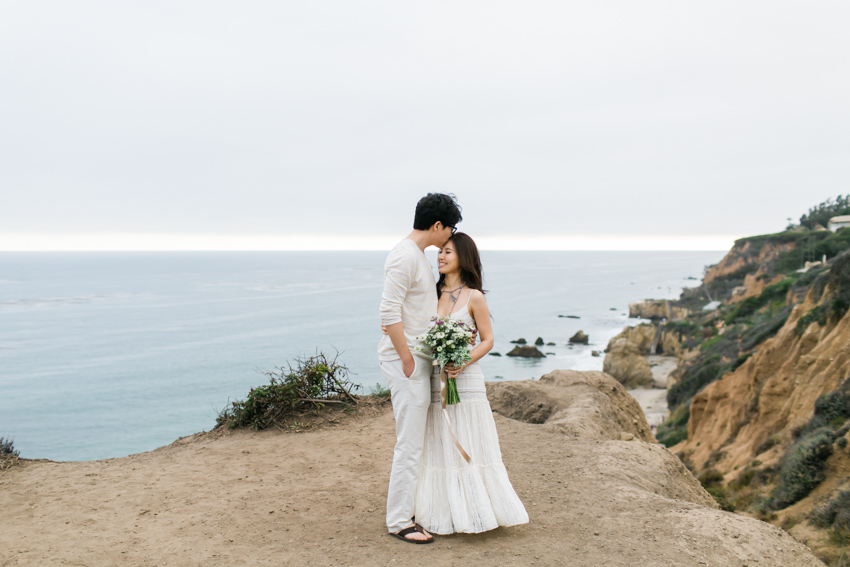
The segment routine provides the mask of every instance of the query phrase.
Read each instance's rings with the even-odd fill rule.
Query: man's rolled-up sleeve
[[[402,321],[402,308],[404,300],[413,282],[413,271],[415,266],[407,254],[400,254],[390,259],[385,267],[384,284],[380,309],[381,321],[383,325],[392,325]]]

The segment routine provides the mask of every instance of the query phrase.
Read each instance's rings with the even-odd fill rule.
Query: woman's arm
[[[476,347],[471,350],[471,360],[465,366],[476,362],[485,356],[494,347],[494,338],[489,311],[484,295],[479,290],[472,290],[472,295],[469,301],[468,307],[470,314],[475,321],[480,342]],[[453,368],[447,367],[447,372],[450,377],[456,377],[457,373],[461,371],[464,367]]]

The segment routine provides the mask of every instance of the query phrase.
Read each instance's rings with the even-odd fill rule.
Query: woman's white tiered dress
[[[440,368],[436,366],[431,378],[431,402],[427,418],[425,443],[415,501],[415,521],[428,531],[439,534],[484,532],[498,527],[529,523],[528,515],[522,503],[512,487],[502,460],[496,427],[486,393],[483,374],[477,362],[466,367],[456,378],[460,403],[446,406],[457,439],[472,460],[471,465],[466,462],[455,447],[442,414],[440,392]],[[451,316],[470,325],[475,325],[466,305]]]

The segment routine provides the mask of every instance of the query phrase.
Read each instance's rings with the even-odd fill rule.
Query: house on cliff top
[[[840,228],[850,227],[850,215],[831,217],[827,224],[828,229],[832,232],[837,232]]]

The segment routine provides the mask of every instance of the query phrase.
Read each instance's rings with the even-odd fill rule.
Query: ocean
[[[113,458],[149,450],[214,426],[216,415],[230,400],[243,398],[251,387],[267,382],[262,372],[272,370],[297,357],[336,352],[364,393],[381,380],[375,349],[381,334],[378,317],[385,252],[161,252],[157,253],[0,253],[0,436],[12,438],[22,457],[63,461]],[[539,337],[556,345],[540,347],[549,357],[531,360],[488,356],[481,363],[488,380],[535,379],[554,369],[602,370],[602,358],[592,356],[626,325],[638,322],[628,318],[628,304],[646,298],[676,298],[684,287],[697,285],[705,266],[719,261],[724,252],[528,252],[486,251],[482,253],[486,290],[496,338],[494,350],[504,354],[514,346],[509,341],[522,337],[531,343]],[[568,338],[581,329],[591,337],[589,346],[567,346]],[[436,251],[428,250],[432,265],[436,266]]]

